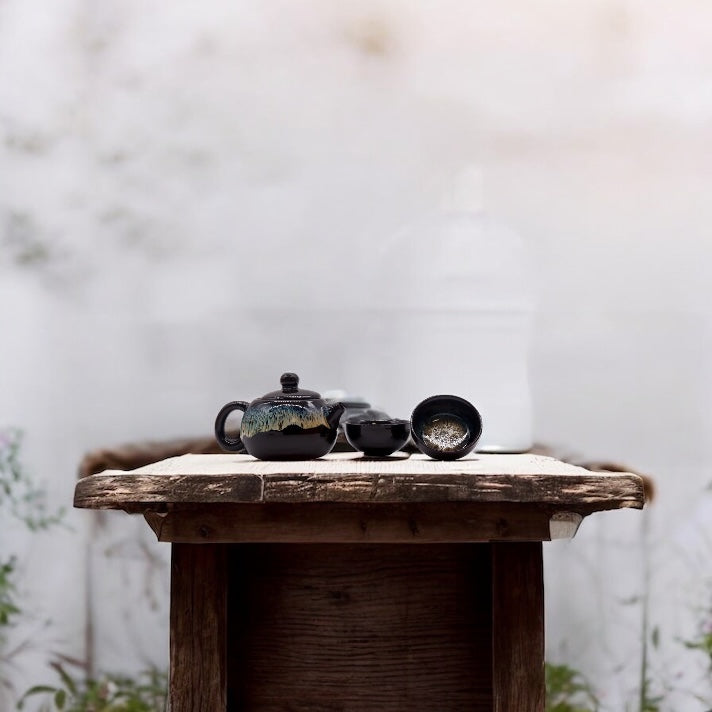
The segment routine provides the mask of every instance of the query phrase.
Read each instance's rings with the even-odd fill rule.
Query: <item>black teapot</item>
[[[244,451],[262,460],[297,460],[318,458],[330,452],[335,444],[340,418],[345,409],[343,403],[323,400],[318,393],[298,388],[299,378],[295,373],[284,373],[281,378],[282,389],[268,394],[251,402],[237,401],[226,404],[217,415],[215,423],[215,436],[222,449],[231,452]],[[228,416],[235,410],[244,411],[239,437],[231,437],[226,434],[225,427]]]

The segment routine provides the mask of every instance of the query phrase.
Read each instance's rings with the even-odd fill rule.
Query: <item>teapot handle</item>
[[[216,418],[215,425],[215,436],[220,446],[225,450],[231,452],[245,452],[244,445],[240,437],[230,437],[226,435],[225,428],[226,422],[228,417],[233,411],[238,410],[245,412],[249,405],[246,401],[234,401],[225,405],[219,412]]]

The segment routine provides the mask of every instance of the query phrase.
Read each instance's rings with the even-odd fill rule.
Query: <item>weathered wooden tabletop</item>
[[[593,472],[544,456],[528,454],[475,454],[457,461],[435,461],[425,456],[400,454],[382,459],[366,458],[357,453],[336,453],[317,460],[289,462],[259,461],[247,455],[219,454],[185,455],[168,459],[131,471],[107,471],[81,479],[76,485],[75,507],[143,513],[162,541],[246,541],[333,540],[358,541],[547,539],[573,536],[582,518],[596,511],[644,507],[643,481],[632,473]]]

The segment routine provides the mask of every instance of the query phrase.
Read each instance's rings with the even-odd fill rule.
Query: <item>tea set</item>
[[[465,399],[454,395],[437,395],[427,398],[416,405],[409,420],[391,418],[381,411],[371,410],[368,404],[347,403],[323,398],[319,393],[299,388],[299,378],[294,372],[281,375],[281,390],[274,391],[252,401],[232,401],[221,408],[215,420],[215,436],[222,449],[229,452],[245,452],[261,460],[304,460],[322,457],[333,450],[340,430],[351,447],[367,457],[387,457],[404,448],[410,439],[421,452],[435,460],[456,460],[473,451],[482,431],[482,419],[476,408]],[[226,431],[228,417],[235,411],[243,411],[239,435],[229,435]]]

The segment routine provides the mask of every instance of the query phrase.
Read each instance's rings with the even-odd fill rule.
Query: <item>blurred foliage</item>
[[[645,589],[640,601],[642,615],[641,628],[641,655],[639,696],[637,712],[661,712],[661,706],[666,696],[653,690],[663,686],[651,677],[650,662],[650,648],[659,649],[660,645],[660,632],[657,626],[650,629],[648,620],[649,616],[649,584]]]
[[[653,682],[647,675],[641,682],[640,697],[640,701],[638,707],[638,712],[661,712],[662,709],[660,705],[665,701],[665,694],[655,694],[652,692]]]
[[[13,616],[19,614],[20,610],[15,602],[16,590],[13,578],[15,567],[15,560],[13,556],[5,562],[0,562],[0,631],[3,626],[11,625]]]
[[[149,670],[134,678],[109,674],[98,679],[89,678],[83,672],[81,664],[66,657],[50,663],[59,678],[56,685],[36,685],[26,692],[18,703],[20,710],[34,701],[40,705],[31,708],[43,711],[60,710],[68,712],[164,712],[168,676],[155,670]],[[0,429],[0,513],[5,521],[14,520],[31,531],[37,533],[59,524],[64,516],[64,510],[50,511],[45,490],[38,486],[21,464],[22,432],[17,428]],[[5,670],[14,652],[7,652],[7,631],[18,622],[23,614],[18,587],[18,556],[0,549],[0,683],[10,687]],[[78,667],[82,671],[74,677],[68,672],[68,667]]]
[[[702,623],[696,636],[689,640],[682,641],[686,648],[693,650],[699,651],[705,655],[707,662],[708,670],[712,675],[712,611],[710,611]]]
[[[598,712],[599,704],[590,684],[580,672],[567,665],[547,663],[545,667],[546,683],[546,712]]]
[[[22,443],[22,432],[14,428],[0,429],[0,518],[5,522],[15,520],[33,532],[48,529],[62,521],[63,511],[50,512],[47,503],[45,491],[39,487],[21,465],[20,454]],[[13,653],[6,650],[8,641],[8,632],[18,621],[23,612],[20,603],[20,593],[18,589],[18,559],[15,553],[0,547],[0,684],[11,687],[5,671]]]
[[[33,478],[25,471],[20,462],[20,454],[23,438],[23,433],[19,429],[9,428],[0,431],[0,514],[8,514],[23,523],[32,531],[44,530],[59,523],[63,518],[64,510],[50,512],[47,503],[46,492],[34,482]]]
[[[57,685],[37,685],[26,692],[18,703],[17,708],[23,710],[29,701],[41,701],[36,712],[162,712],[166,709],[167,675],[154,669],[147,670],[135,678],[107,675],[97,679],[88,678],[80,674],[75,677],[68,672],[68,666],[60,661],[55,661],[50,664],[59,678]]]

